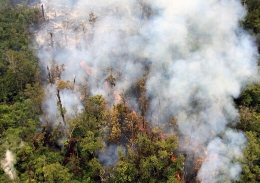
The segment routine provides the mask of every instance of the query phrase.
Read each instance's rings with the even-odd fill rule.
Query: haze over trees
[[[31,6],[33,1],[11,1],[0,0],[0,138],[0,182],[70,182],[74,183],[81,182],[165,182],[169,183],[195,181],[197,172],[201,165],[200,158],[196,163],[191,165],[194,174],[187,174],[187,165],[185,160],[191,156],[178,149],[179,131],[176,117],[171,118],[168,125],[152,126],[146,118],[149,107],[154,104],[146,94],[147,90],[146,84],[150,69],[150,63],[146,60],[145,67],[146,73],[135,82],[131,89],[123,93],[116,93],[115,87],[121,75],[119,71],[112,68],[103,71],[106,76],[103,87],[108,89],[109,96],[95,95],[90,95],[90,89],[88,83],[96,81],[95,71],[82,62],[80,67],[84,68],[89,77],[86,77],[86,84],[78,83],[77,76],[67,80],[61,77],[66,67],[65,65],[58,65],[55,60],[43,70],[36,53],[39,48],[34,43],[35,33],[44,21],[41,8]],[[242,166],[242,172],[239,180],[233,182],[253,183],[260,182],[260,85],[256,83],[247,87],[235,101],[235,105],[239,110],[240,116],[239,123],[233,128],[244,132],[247,138],[247,145],[243,150],[244,157],[236,159]],[[247,16],[240,23],[255,39],[255,44],[260,45],[260,2],[256,0],[241,1],[248,10]],[[70,107],[74,110],[68,110],[62,96],[63,91],[70,94],[79,92],[80,96],[74,100],[80,100],[81,105]],[[127,96],[133,96],[137,98],[136,104],[140,110],[140,112],[134,110],[129,103]],[[92,27],[99,18],[95,16],[95,12],[90,12],[88,21]],[[168,117],[168,111],[159,111],[155,121]],[[144,6],[145,11],[144,18],[150,18],[153,12],[148,7]],[[56,106],[45,106],[43,100],[53,100],[49,103]],[[54,116],[46,114],[46,108],[54,112]],[[47,96],[46,89],[56,97]],[[50,33],[50,47],[53,47],[52,36]],[[175,133],[164,133],[168,129],[172,129]],[[120,100],[120,102],[111,103],[115,100]],[[193,105],[199,106],[194,100]],[[82,30],[85,30],[82,23]]]

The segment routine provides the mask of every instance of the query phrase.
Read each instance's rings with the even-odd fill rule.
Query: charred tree
[[[45,21],[45,16],[43,3],[41,6],[42,12],[42,16]]]
[[[61,99],[60,95],[60,91],[61,90],[57,89],[57,99],[58,99],[57,103],[62,119],[64,124],[66,127],[65,114],[65,109],[63,108]]]
[[[51,44],[52,48],[54,44],[53,36],[53,33],[51,31],[50,34]]]
[[[49,83],[53,83],[52,77],[51,76],[51,72],[48,66],[47,65],[48,77]]]
[[[139,100],[139,104],[141,112],[141,115],[143,119],[143,128],[145,128],[145,116],[148,110],[150,103],[149,99],[146,96],[146,92],[147,90],[145,85],[146,81],[146,79],[148,78],[144,77],[140,79],[138,83],[139,87],[140,96],[138,100]]]

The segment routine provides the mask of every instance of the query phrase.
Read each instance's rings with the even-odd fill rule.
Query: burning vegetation
[[[241,156],[244,135],[229,128],[228,124],[236,122],[238,114],[232,102],[232,98],[238,96],[241,87],[256,74],[254,53],[255,48],[250,45],[250,37],[245,34],[241,35],[234,32],[241,31],[238,22],[241,17],[238,12],[243,12],[242,5],[235,1],[226,3],[218,2],[214,4],[191,1],[186,5],[182,5],[177,2],[168,6],[164,2],[134,1],[126,2],[112,2],[107,5],[97,2],[93,3],[80,1],[72,5],[65,2],[50,3],[46,1],[43,16],[44,21],[41,30],[37,32],[36,40],[40,46],[39,55],[42,64],[54,69],[48,70],[50,92],[46,91],[51,98],[54,93],[57,97],[58,108],[53,111],[45,110],[52,124],[57,124],[57,112],[60,116],[64,132],[74,126],[75,115],[81,114],[89,104],[88,98],[97,94],[104,96],[102,118],[99,126],[102,130],[102,140],[104,144],[104,150],[97,154],[102,165],[111,166],[120,163],[122,157],[117,157],[118,148],[122,147],[125,156],[130,158],[131,151],[139,153],[136,138],[145,136],[151,140],[166,141],[174,135],[179,137],[179,148],[170,152],[183,157],[184,164],[179,167],[175,177],[177,181],[197,182],[216,182],[223,179],[236,180],[241,170],[233,160]],[[227,18],[217,16],[219,11],[230,16],[230,21],[235,23],[223,28],[222,23]],[[232,145],[237,151],[229,154],[224,160],[220,159],[222,150],[229,149]],[[51,99],[45,101],[45,105],[54,105],[55,100]],[[202,16],[200,5],[208,7],[202,12],[208,16]],[[174,156],[168,155],[169,162],[175,163]],[[93,7],[87,15],[85,7]],[[191,16],[190,12],[199,12],[198,16]],[[237,143],[232,142],[235,137],[242,140]],[[106,155],[107,151],[112,151],[111,158]],[[156,175],[160,171],[157,167],[153,169]],[[214,26],[217,31],[204,28]],[[215,142],[221,143],[221,147],[215,147]],[[173,118],[176,127],[170,123]],[[145,160],[139,159],[136,163],[141,163]],[[71,151],[66,154],[78,154]],[[160,133],[153,131],[160,128]],[[223,40],[227,34],[229,39]],[[169,12],[169,7],[174,8]],[[207,166],[211,167],[209,172]]]

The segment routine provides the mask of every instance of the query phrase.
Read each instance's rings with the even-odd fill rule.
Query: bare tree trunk
[[[61,116],[63,120],[64,125],[66,126],[65,116],[62,104],[60,96],[60,91],[61,90],[57,89],[57,93],[58,103],[58,108],[59,106]]]
[[[42,16],[45,21],[44,7],[43,4],[41,5],[42,11]]]

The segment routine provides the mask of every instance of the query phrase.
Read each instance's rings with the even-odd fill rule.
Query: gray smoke
[[[41,30],[37,32],[36,41],[40,49],[38,54],[43,68],[50,67],[53,61],[58,65],[66,65],[59,79],[72,81],[75,74],[77,86],[88,82],[91,95],[103,94],[111,104],[119,102],[115,93],[123,93],[128,90],[143,76],[149,62],[150,68],[147,83],[147,96],[152,101],[146,118],[154,125],[161,125],[167,123],[174,117],[178,120],[180,149],[194,156],[193,162],[198,158],[205,159],[197,178],[202,182],[217,182],[221,179],[226,181],[237,180],[241,169],[240,164],[234,163],[234,159],[241,155],[242,148],[245,143],[245,136],[240,132],[231,131],[227,126],[234,124],[238,121],[239,114],[234,105],[233,98],[238,97],[242,89],[257,77],[256,48],[251,37],[239,27],[239,21],[244,18],[246,13],[239,0],[177,0],[170,1],[148,0],[98,0],[94,1],[84,0],[71,1],[58,0],[54,1],[42,0],[45,10],[45,20]],[[61,95],[69,117],[73,110],[79,111],[82,109],[81,102],[81,94],[78,89],[74,87],[73,92],[64,89]],[[54,83],[45,90],[49,98],[45,102],[47,114],[55,121],[57,113],[55,94],[57,85]],[[106,79],[109,75],[108,68],[113,68],[112,72],[116,79],[116,87],[107,89]],[[237,144],[235,139],[241,139]],[[217,157],[217,161],[212,157]]]
[[[117,163],[118,159],[117,152],[118,154],[118,148],[120,148],[116,145],[108,145],[110,146],[105,146],[102,151],[101,149],[98,155],[98,156],[100,163],[101,163],[106,166],[113,166]]]
[[[235,124],[238,120],[239,115],[233,103],[233,98],[237,98],[247,82],[251,82],[257,74],[256,65],[256,49],[252,42],[251,38],[239,27],[239,22],[246,13],[239,1],[223,1],[211,0],[206,2],[201,0],[183,2],[175,1],[171,3],[155,3],[162,11],[159,16],[155,18],[149,26],[145,27],[144,35],[155,37],[147,47],[147,55],[150,55],[153,61],[151,76],[147,84],[148,88],[148,95],[153,98],[152,104],[152,108],[158,108],[158,97],[160,97],[161,107],[160,111],[165,111],[178,119],[179,130],[182,135],[180,139],[180,148],[188,153],[193,153],[195,158],[201,158],[205,160],[199,172],[198,179],[202,182],[219,182],[220,179],[229,182],[232,180],[237,180],[241,171],[240,165],[234,161],[241,152],[245,141],[243,133],[230,132],[227,128],[227,124]],[[223,140],[218,136],[226,134]],[[212,156],[220,157],[215,161]],[[236,144],[233,142],[239,139],[240,141]],[[226,138],[225,142],[221,142]]]

